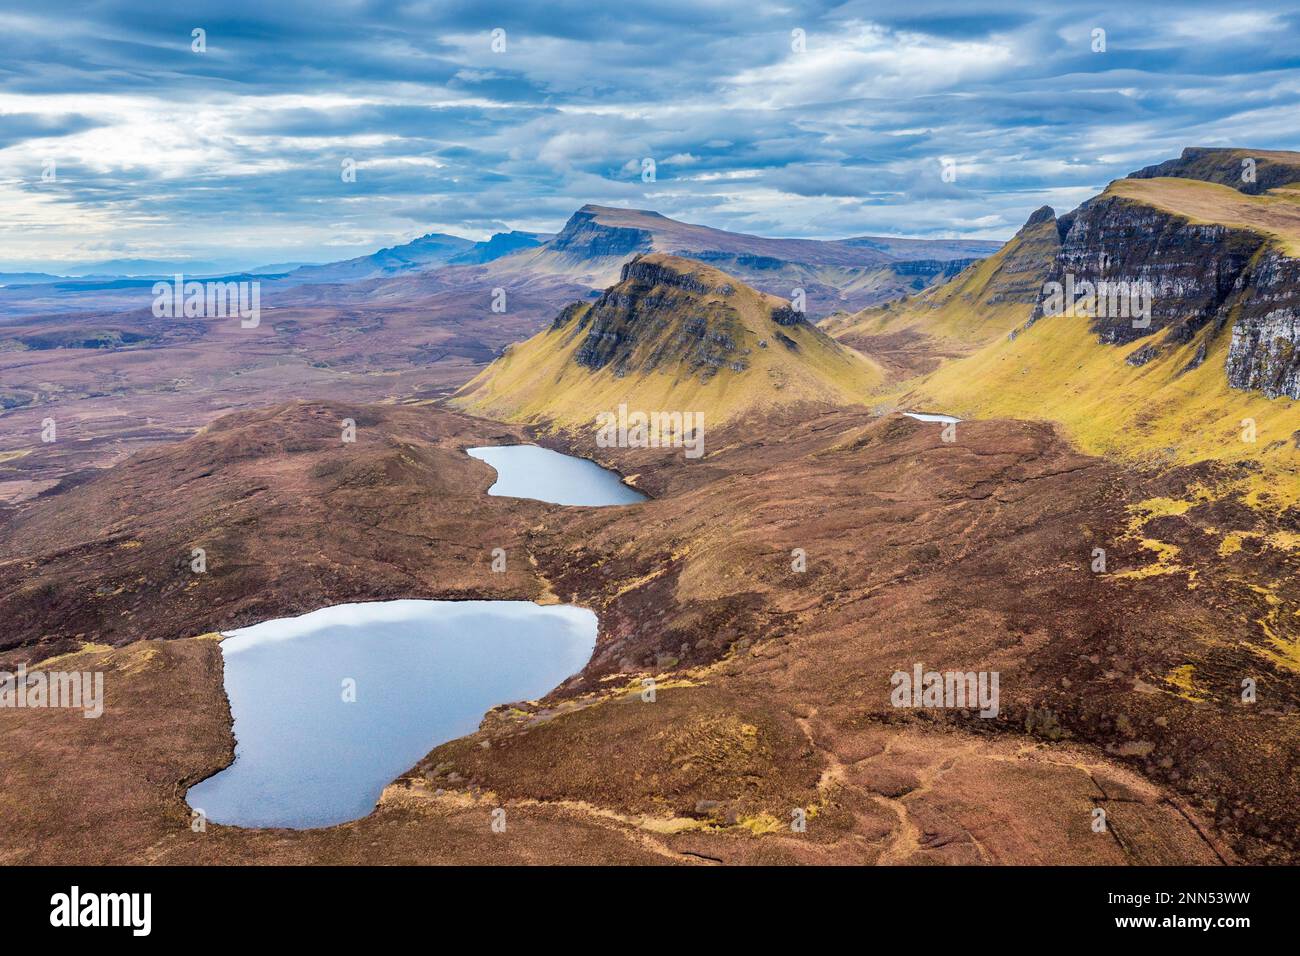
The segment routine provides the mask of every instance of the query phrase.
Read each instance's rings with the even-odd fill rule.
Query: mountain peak
[[[711,423],[718,423],[757,406],[807,401],[847,404],[860,401],[882,378],[879,367],[833,341],[778,297],[762,293],[710,265],[668,253],[656,252],[637,255],[622,266],[620,279],[594,301],[570,304],[545,331],[512,348],[458,393],[455,404],[490,415],[576,427],[589,426],[595,414],[623,403],[649,409],[689,409],[707,412]]]
[[[714,291],[724,295],[733,295],[737,283],[729,276],[718,269],[698,261],[667,253],[654,252],[638,254],[622,266],[619,286],[630,282],[651,285],[659,284],[686,289],[699,293]]]
[[[1031,214],[1025,223],[1023,227],[1030,227],[1041,223],[1054,221],[1056,217],[1053,207],[1049,205],[1045,205],[1040,207]]]

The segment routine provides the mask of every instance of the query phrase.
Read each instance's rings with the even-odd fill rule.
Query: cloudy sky
[[[229,266],[345,258],[437,230],[478,238],[509,228],[552,231],[586,202],[651,208],[689,221],[760,234],[825,238],[867,234],[1005,239],[1040,204],[1070,209],[1112,179],[1198,144],[1295,149],[1300,128],[1300,15],[1295,4],[1215,3],[873,2],[869,3],[733,0],[487,2],[459,0],[399,3],[361,0],[55,3],[0,0],[0,269],[45,268],[116,258],[202,259]],[[645,159],[655,161],[654,182],[642,181]],[[205,30],[206,51],[195,51],[194,30]],[[341,174],[354,161],[355,183]]]

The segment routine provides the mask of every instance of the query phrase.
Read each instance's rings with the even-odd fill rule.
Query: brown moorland
[[[486,496],[492,470],[462,453],[468,445],[517,441],[524,431],[426,405],[289,404],[222,418],[186,442],[143,451],[106,472],[5,513],[0,529],[0,611],[9,622],[2,661],[106,671],[107,712],[97,721],[66,711],[7,711],[0,722],[4,862],[968,862],[972,863],[1295,862],[1295,687],[1285,649],[1296,641],[1295,552],[1268,544],[1285,531],[1270,514],[1223,515],[1224,499],[1167,514],[1149,503],[1181,497],[1212,465],[1154,476],[1074,451],[1049,425],[996,420],[964,422],[946,443],[939,425],[852,409],[793,407],[739,420],[710,434],[706,457],[569,446],[633,476],[653,500],[624,508],[586,509]],[[368,818],[318,831],[190,830],[185,788],[227,764],[233,751],[217,641],[205,633],[350,599],[499,597],[580,603],[600,614],[598,646],[587,668],[543,699],[491,710],[476,734],[441,746],[391,785]],[[892,708],[889,675],[918,663],[937,670],[998,670],[1002,694],[999,716]],[[1213,530],[1243,521],[1258,532],[1227,548]],[[195,576],[187,563],[193,546],[208,549],[209,572]],[[507,834],[492,833],[489,813],[500,805],[510,814]],[[492,547],[511,555],[505,575],[489,571]],[[1241,702],[1241,678],[1257,680],[1258,703]],[[340,442],[341,419],[357,421],[357,443]],[[1106,573],[1090,569],[1096,547],[1108,552]],[[807,832],[790,831],[792,810],[806,812]],[[658,682],[653,704],[640,697],[646,677]],[[807,571],[792,570],[793,549],[807,552]],[[1092,830],[1095,808],[1106,810],[1107,829]]]
[[[81,480],[147,446],[179,440],[224,414],[306,397],[361,402],[437,397],[457,389],[508,344],[531,334],[551,319],[560,306],[588,291],[559,279],[508,283],[505,313],[492,311],[493,290],[502,280],[481,278],[478,269],[459,268],[426,275],[334,285],[292,286],[270,282],[262,284],[260,324],[245,329],[238,318],[155,318],[148,307],[153,297],[147,284],[116,294],[116,307],[126,311],[0,317],[0,506],[29,498],[67,478]],[[42,440],[46,421],[53,419],[56,441]]]

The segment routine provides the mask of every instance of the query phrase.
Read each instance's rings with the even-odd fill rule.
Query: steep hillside
[[[1166,350],[1158,361],[1135,362],[1142,347],[1125,349],[1099,344],[1089,318],[1058,316],[1040,321],[1010,341],[998,340],[910,385],[898,397],[903,405],[938,409],[965,417],[1015,417],[1058,421],[1085,450],[1170,464],[1188,464],[1211,458],[1240,465],[1233,477],[1204,492],[1209,496],[1241,492],[1249,503],[1285,508],[1300,502],[1300,468],[1296,451],[1300,440],[1300,406],[1289,398],[1269,399],[1259,392],[1231,388],[1225,373],[1230,341],[1225,335],[1210,339],[1207,352],[1200,351],[1204,337]]]
[[[920,342],[929,367],[911,366],[924,376],[900,384],[894,399],[907,406],[923,405],[966,417],[1006,416],[1058,420],[1086,450],[1182,464],[1211,459],[1235,464],[1237,477],[1214,493],[1241,492],[1249,503],[1286,508],[1300,500],[1300,406],[1300,188],[1283,180],[1300,176],[1300,154],[1257,153],[1256,172],[1274,185],[1252,191],[1226,184],[1228,169],[1240,173],[1243,150],[1200,150],[1111,184],[1103,193],[1053,223],[1041,210],[1006,248],[953,281],[923,295],[826,325],[839,338],[887,361],[887,334],[905,333]],[[1006,261],[1024,251],[1027,232],[1039,249],[1022,272],[1007,274]],[[1094,290],[1146,288],[1147,314],[1138,315],[1139,295],[1123,301]],[[1079,289],[1073,310],[1052,305],[1052,286]]]
[[[1043,277],[1061,247],[1053,209],[1043,206],[1031,216],[1019,232],[996,253],[970,266],[950,280],[911,297],[823,321],[821,327],[840,340],[891,364],[896,372],[904,375],[932,369],[941,357],[953,357],[1004,334],[1024,322],[1028,312],[1041,296]]]
[[[555,239],[538,248],[500,259],[489,271],[504,280],[524,275],[551,275],[602,288],[618,281],[622,266],[634,255],[661,252],[692,258],[709,264],[761,290],[789,299],[797,287],[805,290],[808,311],[814,316],[896,298],[950,277],[979,257],[997,249],[996,242],[939,240],[899,240],[866,236],[839,241],[765,238],[680,222],[651,211],[588,205],[575,212]]]
[[[1300,181],[1300,153],[1289,151],[1221,148],[1187,147],[1178,158],[1149,166],[1130,174],[1129,179],[1146,179],[1175,177],[1225,185],[1248,194],[1262,193],[1277,186]]]
[[[494,418],[580,427],[591,424],[596,414],[625,403],[632,409],[702,411],[714,425],[752,408],[805,401],[841,404],[861,402],[883,379],[879,367],[837,344],[778,299],[755,291],[711,267],[669,255],[655,253],[639,256],[623,267],[621,279],[594,302],[570,304],[545,331],[511,348],[458,393],[453,404]]]
[[[487,263],[525,249],[534,248],[554,237],[550,235],[515,230],[507,233],[495,233],[487,241],[475,243],[472,247],[452,257],[447,263],[454,265]]]

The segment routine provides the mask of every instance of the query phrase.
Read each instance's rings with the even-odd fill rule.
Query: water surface
[[[927,422],[958,423],[963,420],[950,415],[935,413],[903,412],[904,415],[908,416],[920,421]]]
[[[340,605],[232,631],[221,645],[236,742],[234,763],[188,790],[187,801],[214,822],[245,827],[318,828],[362,817],[372,810],[383,788],[437,745],[475,731],[485,711],[501,703],[539,698],[585,666],[594,648],[598,623],[593,611],[573,606],[541,606],[528,602],[399,600]]]
[[[646,496],[625,484],[619,475],[590,461],[533,445],[513,445],[509,446],[484,446],[466,449],[469,455],[485,462],[497,471],[498,479],[487,491],[494,496],[528,498],[565,505],[596,506],[624,505],[646,500]]]

